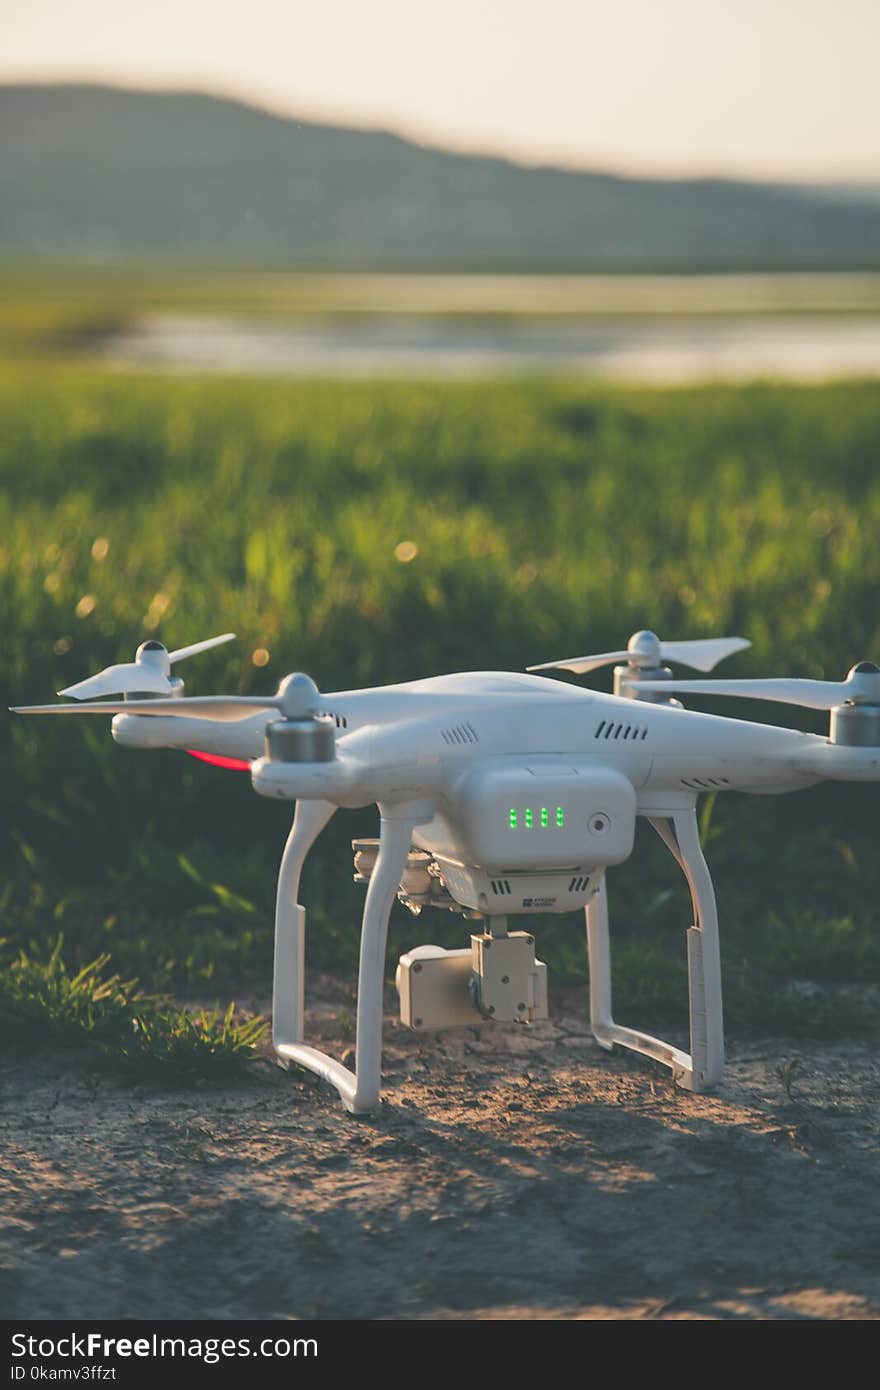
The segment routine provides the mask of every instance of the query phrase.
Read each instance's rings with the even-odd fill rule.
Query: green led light
[[[543,828],[548,828],[552,824],[551,817],[551,808],[542,807],[538,810],[531,808],[512,808],[508,809],[508,824],[510,829],[533,829],[538,823]],[[555,825],[559,828],[563,828],[565,824],[565,808],[558,805],[555,809]]]

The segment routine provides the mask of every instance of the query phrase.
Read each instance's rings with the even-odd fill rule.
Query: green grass
[[[629,389],[569,383],[394,384],[177,379],[104,373],[68,365],[7,365],[0,379],[0,611],[3,619],[2,704],[48,700],[58,688],[121,658],[153,632],[173,646],[231,628],[240,641],[194,660],[186,672],[190,692],[271,690],[286,671],[307,669],[326,691],[470,668],[516,669],[558,655],[616,647],[642,625],[673,637],[744,633],[755,648],[729,664],[730,673],[841,677],[855,660],[880,654],[880,392],[876,384]],[[0,932],[16,945],[53,942],[63,928],[71,971],[109,952],[115,969],[152,989],[233,990],[270,979],[272,887],[291,809],[253,796],[247,777],[212,770],[179,754],[120,750],[99,723],[7,719],[0,720]],[[736,1027],[864,1027],[858,987],[880,981],[878,788],[850,784],[779,798],[719,797],[706,832],[722,917],[729,1015]],[[610,876],[622,1016],[648,1005],[656,1018],[684,1018],[683,948],[690,907],[671,860],[645,829],[633,860]],[[362,896],[351,880],[349,839],[374,832],[375,812],[339,813],[308,862],[303,895],[310,908],[310,961],[326,967],[353,968]],[[538,943],[556,978],[584,978],[583,931],[575,917],[538,924]],[[461,924],[444,915],[395,913],[392,951],[432,938],[461,944]],[[821,715],[738,704],[724,711],[821,730]],[[824,993],[808,1000],[791,982],[817,981]],[[394,555],[404,539],[418,548],[409,564]],[[257,648],[272,653],[265,670],[252,664]]]
[[[109,1066],[135,1079],[177,1083],[205,1079],[227,1079],[255,1056],[255,1047],[267,1027],[261,1018],[236,1022],[234,1004],[224,1013],[204,1011],[194,1014],[138,991],[136,982],[108,972],[110,956],[102,955],[71,972],[63,960],[61,935],[47,956],[20,951],[4,961],[0,976],[0,1048],[13,1053],[73,1052],[85,1056],[95,1065]]]

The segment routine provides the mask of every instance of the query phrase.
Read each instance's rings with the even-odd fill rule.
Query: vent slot
[[[331,711],[321,711],[322,716],[333,719],[337,728],[348,729],[348,723],[347,717]]]
[[[710,778],[684,777],[680,779],[681,784],[689,789],[700,791],[707,791],[721,788],[729,786],[730,782],[728,778]]]
[[[446,744],[450,746],[472,744],[479,741],[479,735],[470,723],[455,725],[441,731],[441,736]]]
[[[572,878],[569,885],[569,893],[579,893],[585,890],[589,883],[589,875],[580,875]]]
[[[595,731],[594,738],[634,740],[644,740],[647,736],[647,727],[613,722],[602,720]]]
[[[497,896],[511,895],[511,887],[508,879],[494,879],[490,881],[493,893]]]

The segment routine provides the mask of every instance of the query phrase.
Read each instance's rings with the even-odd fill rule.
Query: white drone
[[[682,1087],[705,1092],[721,1080],[724,1056],[718,923],[712,881],[699,842],[695,810],[701,792],[781,793],[825,780],[880,781],[880,667],[862,661],[842,683],[801,679],[678,681],[664,660],[706,672],[750,644],[740,637],[666,643],[644,630],[631,637],[627,650],[547,663],[529,671],[560,669],[583,674],[615,662],[613,695],[585,690],[535,674],[469,672],[325,696],[306,674],[287,675],[274,696],[184,697],[182,682],[169,674],[172,662],[230,639],[231,633],[170,653],[157,641],[143,643],[131,664],[115,666],[61,693],[83,699],[121,693],[123,700],[17,708],[16,713],[113,715],[113,738],[125,746],[186,749],[217,763],[248,768],[257,793],[297,802],[278,880],[272,1037],[280,1059],[310,1069],[336,1086],[348,1111],[363,1115],[378,1103],[381,1088],[382,1004],[387,924],[395,896],[416,914],[425,906],[444,907],[481,923],[463,951],[422,945],[401,957],[396,976],[403,1024],[419,1029],[546,1017],[546,971],[529,932],[507,932],[507,915],[560,913],[585,908],[590,972],[590,1020],[594,1037],[607,1050],[617,1043],[669,1066]],[[690,1008],[690,1053],[613,1021],[605,868],[629,857],[639,814],[654,826],[686,875],[695,919],[687,932]],[[380,809],[379,840],[354,842],[356,878],[367,885],[361,937],[354,1072],[304,1041],[304,908],[297,899],[306,854],[336,810],[374,804]],[[685,710],[674,693],[748,697],[831,711],[829,738]]]

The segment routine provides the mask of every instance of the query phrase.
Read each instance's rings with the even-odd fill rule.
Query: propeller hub
[[[846,694],[845,698],[855,704],[880,704],[880,668],[872,662],[862,661],[853,666],[848,673],[846,684],[849,688]]]
[[[281,710],[285,719],[290,720],[302,719],[317,713],[320,706],[320,693],[316,684],[309,676],[303,673],[295,673],[284,677],[278,688],[278,694]]]
[[[266,728],[266,756],[269,761],[293,763],[329,762],[336,758],[336,725],[332,718],[320,712],[321,697],[316,683],[304,673],[295,673],[284,678],[278,687],[277,698],[282,717],[269,723]]]
[[[640,630],[631,636],[627,646],[628,658],[630,665],[658,667],[662,664],[662,655],[660,639],[651,630]]]
[[[156,670],[167,676],[170,672],[170,662],[167,648],[160,642],[154,639],[150,639],[139,646],[135,654],[135,664],[142,666],[146,666]]]

